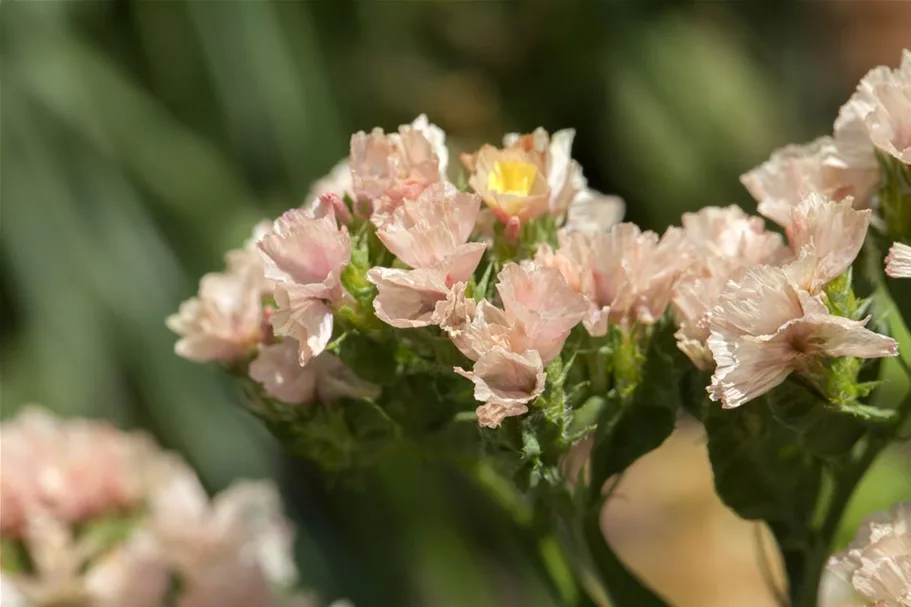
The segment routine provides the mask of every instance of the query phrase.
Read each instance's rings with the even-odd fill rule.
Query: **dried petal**
[[[900,243],[894,243],[890,249],[885,261],[885,271],[887,275],[893,278],[911,278],[911,246]]]
[[[479,358],[470,373],[461,368],[455,368],[455,372],[475,382],[474,397],[485,404],[477,409],[479,424],[483,427],[497,427],[505,417],[520,415],[527,412],[527,403],[535,398],[543,392],[545,379],[541,358],[536,351],[531,350],[523,354],[518,354],[495,346]]]

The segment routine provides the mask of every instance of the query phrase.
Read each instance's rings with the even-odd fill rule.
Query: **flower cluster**
[[[906,607],[911,604],[911,502],[895,504],[891,512],[884,512],[873,515],[862,524],[847,550],[830,558],[828,568],[835,576],[851,588],[873,607]]]
[[[0,455],[4,464],[0,480],[0,536],[2,540],[2,605],[160,606],[174,604],[184,607],[267,605],[306,607],[316,605],[310,598],[289,593],[297,575],[291,556],[292,528],[282,514],[280,499],[273,485],[262,482],[239,482],[210,501],[195,473],[174,455],[160,450],[146,435],[121,432],[107,423],[82,420],[62,421],[37,408],[29,408],[0,427]]]

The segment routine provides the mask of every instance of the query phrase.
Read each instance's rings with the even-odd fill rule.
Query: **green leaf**
[[[386,386],[393,386],[398,380],[395,356],[394,352],[384,345],[356,331],[349,331],[346,338],[339,343],[336,348],[339,358],[354,371],[357,376],[367,381]]]

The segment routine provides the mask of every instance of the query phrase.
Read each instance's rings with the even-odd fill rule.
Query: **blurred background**
[[[755,209],[737,177],[781,146],[831,132],[832,120],[860,77],[875,64],[895,65],[911,39],[911,3],[863,1],[834,3],[748,2],[355,2],[3,1],[0,9],[1,255],[0,263],[2,416],[10,416],[24,403],[41,402],[62,414],[107,417],[126,427],[143,427],[195,464],[213,491],[239,477],[276,477],[283,485],[300,531],[299,554],[304,581],[328,598],[347,596],[359,606],[553,606],[505,519],[460,480],[418,461],[399,462],[362,480],[362,488],[335,487],[307,464],[283,460],[275,444],[241,408],[239,394],[215,369],[177,359],[163,319],[192,294],[202,273],[222,267],[222,252],[241,243],[255,221],[301,203],[310,185],[347,153],[349,133],[379,125],[390,130],[423,112],[447,131],[453,151],[471,150],[507,131],[575,127],[575,154],[594,188],[626,198],[628,219],[661,231],[687,209],[734,203]],[[774,606],[758,567],[755,531],[716,502],[700,431],[685,424],[676,437],[632,469],[605,514],[604,527],[625,558],[678,606]],[[911,495],[911,457],[906,445],[882,458],[851,507],[842,542],[865,514]],[[885,397],[902,394],[905,378],[892,370]]]

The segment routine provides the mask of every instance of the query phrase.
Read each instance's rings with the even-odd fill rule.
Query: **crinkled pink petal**
[[[894,243],[890,249],[885,261],[885,273],[892,278],[911,278],[911,246],[900,243]]]
[[[707,389],[712,400],[721,401],[724,408],[734,408],[767,392],[783,382],[794,369],[794,360],[797,355],[790,344],[782,340],[768,340],[751,336],[745,336],[731,342],[720,334],[714,333],[708,338],[707,343],[713,354],[717,366],[710,385]]]
[[[307,404],[314,401],[317,381],[316,367],[313,361],[303,367],[299,361],[299,346],[296,340],[289,338],[279,343],[261,346],[257,357],[250,363],[248,371],[250,378],[260,383],[268,395],[288,404]]]
[[[322,352],[330,341],[333,329],[333,312],[321,299],[315,299],[306,288],[291,287],[278,287],[275,292],[275,299],[278,307],[273,317],[273,328],[276,335],[294,338],[299,343],[299,363],[305,365]]]
[[[293,209],[286,212],[274,222],[273,230],[260,241],[259,246],[266,262],[266,277],[284,284],[305,286],[322,285],[328,293],[337,288],[342,270],[350,262],[350,238],[346,227],[338,227],[334,212],[324,208],[324,215],[315,217],[303,210]]]
[[[793,251],[800,252],[804,247],[811,246],[818,260],[814,272],[812,283],[816,288],[820,288],[844,272],[853,262],[862,247],[870,221],[871,210],[858,211],[853,209],[851,198],[837,203],[829,200],[817,193],[812,193],[791,210],[791,225],[788,229],[789,240]]]
[[[579,232],[590,235],[607,231],[615,225],[622,221],[625,211],[625,204],[622,198],[610,195],[606,195],[586,187],[580,190],[575,196],[570,204],[564,229],[570,232]]]
[[[544,388],[545,378],[541,357],[533,350],[518,354],[495,346],[478,359],[470,373],[461,368],[454,368],[455,372],[471,380],[475,385],[474,395],[476,399],[485,403],[478,411],[479,424],[484,427],[497,427],[505,417],[519,415],[527,412],[526,404],[542,393]]]
[[[480,206],[480,198],[475,195],[459,192],[453,185],[440,183],[428,187],[417,200],[407,200],[389,215],[378,230],[377,235],[390,251],[403,261],[414,268],[434,266],[455,253],[457,249],[467,241],[472,231]]]
[[[378,294],[374,301],[374,310],[379,319],[394,327],[401,328],[417,328],[439,323],[440,319],[434,317],[437,304],[446,300],[451,288],[446,283],[445,274],[437,268],[422,268],[410,270],[376,267],[368,270],[368,280],[377,286]]]

